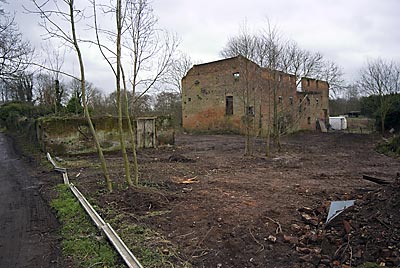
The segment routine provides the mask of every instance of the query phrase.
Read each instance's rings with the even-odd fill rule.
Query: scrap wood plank
[[[386,185],[391,183],[390,181],[383,179],[374,177],[367,175],[363,175],[363,179],[366,180],[382,185]]]
[[[175,177],[172,177],[172,179],[175,183],[182,184],[186,184],[199,183],[199,181],[196,176],[192,178],[188,178],[182,177],[184,178],[177,177],[173,176]]]
[[[327,133],[327,129],[324,121],[320,120],[318,120],[321,131],[321,132],[326,133]]]

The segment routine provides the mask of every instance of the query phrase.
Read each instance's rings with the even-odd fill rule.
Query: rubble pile
[[[344,198],[349,199],[356,199],[355,205],[347,209],[327,224],[325,223],[330,205],[329,201],[315,208],[302,207],[298,210],[301,218],[302,224],[291,224],[291,234],[282,236],[284,241],[291,244],[300,255],[299,259],[300,267],[316,267],[320,268],[331,267],[360,267],[364,264],[394,267],[400,267],[400,179],[395,182],[384,187],[378,186],[376,190],[365,193],[354,193]]]

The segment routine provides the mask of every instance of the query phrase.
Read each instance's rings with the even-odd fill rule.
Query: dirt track
[[[159,193],[152,191],[116,191],[112,194],[99,195],[103,191],[98,179],[102,174],[92,168],[78,167],[70,169],[71,177],[79,173],[79,179],[75,179],[87,196],[97,200],[99,206],[117,212],[124,221],[144,224],[163,234],[170,241],[181,249],[182,257],[197,267],[307,267],[299,262],[300,254],[292,244],[283,242],[283,234],[291,236],[293,223],[308,229],[302,220],[298,209],[304,207],[316,207],[330,200],[347,199],[352,191],[374,189],[376,185],[361,178],[363,174],[392,179],[400,169],[400,161],[377,153],[374,149],[378,136],[341,133],[299,133],[283,139],[281,152],[267,158],[263,156],[264,144],[262,140],[257,142],[255,157],[243,157],[244,137],[231,135],[182,135],[177,137],[176,148],[147,149],[139,152],[140,173],[142,182],[152,185]],[[112,171],[112,176],[117,184],[124,184],[119,155],[112,155],[107,158],[115,167]],[[277,221],[282,226],[282,233],[276,235]],[[97,161],[89,156],[81,157],[80,161]],[[275,236],[277,241],[271,241],[270,236]]]
[[[36,177],[30,174],[31,170],[17,155],[11,145],[11,141],[0,133],[0,244],[0,267],[8,268],[19,267],[59,267],[59,254],[58,243],[55,233],[58,226],[58,222],[46,203],[42,198],[39,191],[41,185]]]

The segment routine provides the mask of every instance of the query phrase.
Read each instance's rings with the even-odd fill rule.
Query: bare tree
[[[173,90],[177,92],[181,97],[182,93],[182,87],[181,83],[182,79],[192,67],[193,66],[193,62],[191,58],[187,55],[183,53],[179,53],[171,62],[171,64],[167,74],[164,80],[168,84],[172,86]]]
[[[269,72],[269,76],[268,83],[269,92],[264,93],[269,101],[268,107],[270,111],[269,114],[271,114],[271,101],[272,103],[272,125],[271,122],[271,116],[267,117],[268,122],[266,123],[267,129],[266,155],[268,156],[270,151],[269,147],[269,143],[271,132],[271,124],[272,126],[272,136],[275,144],[280,151],[281,145],[280,139],[281,135],[280,130],[281,129],[278,111],[278,95],[277,93],[281,86],[281,81],[280,76],[277,70],[278,70],[283,57],[283,52],[284,48],[281,43],[281,38],[278,31],[276,27],[268,23],[267,27],[264,31],[262,37],[262,49],[260,54],[266,54],[264,61]]]
[[[324,61],[324,63],[321,70],[320,71],[316,76],[317,79],[322,80],[328,82],[329,86],[329,89],[330,97],[335,98],[346,90],[346,85],[345,87],[343,76],[343,72],[341,68],[336,63],[329,61]]]
[[[59,3],[56,1],[50,1],[50,0],[39,3],[39,0],[32,0],[32,1],[37,10],[31,12],[39,15],[43,20],[41,25],[46,31],[49,38],[56,38],[61,40],[75,51],[79,65],[80,75],[79,79],[81,86],[82,101],[84,108],[84,113],[86,118],[98,152],[104,177],[107,187],[110,192],[112,191],[112,185],[106,163],[101,146],[92,122],[86,100],[86,92],[85,67],[79,41],[77,35],[77,27],[76,23],[83,15],[82,10],[76,8],[74,0],[64,0]],[[50,4],[54,5],[56,9],[47,9]],[[63,27],[66,22],[68,26]]]
[[[115,76],[116,80],[117,102],[118,112],[118,125],[120,140],[121,151],[123,155],[124,161],[125,174],[126,180],[129,186],[133,185],[132,184],[129,161],[126,150],[125,142],[123,136],[122,108],[121,85],[122,74],[121,73],[122,69],[121,56],[121,41],[123,28],[122,5],[121,0],[117,0],[116,13],[116,24],[117,28],[116,43],[116,72]]]
[[[153,10],[147,0],[135,0],[117,1],[117,7],[101,5],[102,9],[107,13],[115,12],[118,26],[116,31],[108,29],[102,29],[98,22],[96,13],[96,1],[92,0],[92,4],[94,8],[94,14],[97,44],[104,58],[112,69],[116,79],[116,98],[118,110],[124,108],[125,116],[127,117],[128,127],[131,139],[131,144],[133,156],[134,180],[134,184],[138,185],[138,169],[135,143],[135,137],[130,118],[130,107],[151,89],[156,87],[158,83],[164,81],[163,79],[168,71],[178,44],[176,37],[169,34],[156,28],[157,20],[153,14]],[[108,39],[113,40],[117,43],[117,51],[114,51],[103,44],[100,40],[101,35],[108,35]],[[129,61],[122,61],[122,58],[128,54],[130,59],[127,69],[123,65]],[[128,95],[137,97],[131,103],[127,103],[130,99]],[[128,81],[132,86],[131,94],[128,93]],[[125,101],[125,108],[122,102],[123,98]],[[126,74],[125,69],[131,72]],[[141,94],[135,94],[140,90]],[[122,88],[124,97],[122,95]]]
[[[115,77],[116,89],[116,105],[118,120],[118,127],[121,151],[124,161],[125,179],[129,186],[132,186],[132,182],[129,161],[126,149],[125,141],[123,137],[123,97],[127,100],[127,94],[125,77],[121,60],[122,56],[122,48],[121,44],[122,38],[122,34],[124,30],[124,22],[125,18],[124,16],[126,8],[123,8],[121,0],[117,0],[116,5],[107,7],[102,6],[105,13],[110,13],[115,14],[116,27],[116,31],[100,29],[97,18],[97,8],[96,1],[92,0],[93,11],[94,15],[94,21],[96,36],[96,43],[103,57],[111,69]],[[115,40],[116,46],[115,51],[108,47],[104,46],[100,40],[100,33],[106,33],[109,39]],[[131,138],[131,143],[135,143],[133,131],[127,106],[124,111],[127,117],[129,131]],[[124,95],[120,94],[123,83]],[[116,59],[115,67],[112,60]],[[134,152],[134,157],[136,160],[136,156]],[[134,149],[135,145],[132,145]]]
[[[1,13],[0,22],[0,79],[4,80],[13,78],[20,75],[27,67],[33,56],[34,50],[29,42],[22,39],[22,36],[14,20],[14,17],[6,13],[2,9]]]
[[[179,43],[176,37],[165,31],[162,31],[156,28],[157,20],[149,3],[147,0],[127,0],[126,19],[127,32],[130,33],[124,39],[123,45],[129,52],[131,60],[131,70],[130,81],[132,88],[132,96],[137,96],[134,101],[135,102],[160,82],[167,73],[173,59],[174,54],[177,48]],[[133,129],[129,122],[128,126],[130,131],[132,141],[131,143],[133,155],[134,167],[134,184],[138,185],[138,167],[136,154],[135,141],[133,133]],[[137,95],[138,89],[141,89],[141,93]],[[128,107],[128,103],[126,113],[129,114]],[[126,102],[128,98],[126,94]],[[125,77],[124,71],[122,74]]]
[[[50,75],[46,73],[37,73],[35,77],[34,93],[35,97],[35,101],[40,105],[54,105],[54,99],[55,101],[54,93],[52,89],[53,87],[53,83],[52,79]]]
[[[256,59],[256,49],[259,47],[257,43],[259,40],[256,35],[251,33],[246,23],[244,23],[241,27],[237,36],[231,37],[228,40],[227,44],[220,53],[223,57],[227,58],[239,56],[238,58],[240,71],[235,76],[238,86],[236,92],[240,98],[243,108],[243,116],[242,120],[245,131],[245,146],[244,155],[252,155],[253,151],[254,139],[257,131],[255,130],[256,124],[255,120],[256,108],[256,96],[258,92],[258,75],[261,75],[255,72],[254,63]]]
[[[61,86],[61,71],[64,63],[65,53],[65,48],[63,52],[59,49],[57,50],[52,47],[50,43],[48,43],[42,48],[45,55],[45,62],[41,65],[45,66],[49,66],[49,70],[47,70],[53,81],[55,94],[54,110],[56,115],[62,107],[62,104],[61,104],[63,96],[66,95],[65,88]]]
[[[238,35],[229,39],[227,44],[221,52],[221,56],[228,57],[242,55],[266,69],[268,80],[267,90],[263,90],[259,92],[260,98],[267,101],[270,116],[264,119],[266,121],[267,145],[266,152],[269,153],[269,137],[271,132],[275,144],[279,150],[280,146],[280,136],[283,129],[283,122],[285,111],[278,109],[278,99],[277,92],[282,86],[282,82],[280,79],[280,71],[295,76],[296,86],[301,91],[301,78],[306,77],[312,77],[325,80],[331,85],[333,95],[337,94],[341,89],[343,81],[342,76],[342,71],[335,63],[327,61],[319,52],[315,53],[302,49],[293,41],[288,41],[281,36],[277,28],[268,21],[266,27],[260,31],[252,33],[246,25],[241,27]]]
[[[245,83],[249,85],[252,84],[250,88],[245,86],[242,88],[245,92],[249,89],[256,89],[253,94],[245,93],[244,107],[249,107],[251,102],[256,103],[255,99],[257,98],[259,107],[258,108],[260,113],[259,117],[261,121],[261,113],[263,103],[258,100],[263,99],[268,107],[270,116],[265,119],[267,143],[266,154],[269,155],[269,142],[271,131],[273,135],[275,144],[280,148],[280,136],[278,132],[279,128],[277,104],[277,91],[280,85],[279,78],[276,71],[281,65],[282,50],[283,50],[279,33],[275,27],[268,23],[267,28],[261,32],[256,34],[252,34],[246,25],[241,27],[239,35],[229,39],[227,46],[221,51],[221,55],[225,57],[230,57],[238,55],[242,55],[246,58],[251,60],[260,66],[265,68],[268,73],[268,82],[267,89],[262,90],[260,82],[254,77],[245,79],[254,79]],[[249,136],[250,132],[246,132],[246,143],[251,143]],[[252,95],[253,100],[248,99]],[[256,126],[255,121],[252,126]],[[249,153],[246,149],[244,153]],[[251,149],[246,145],[246,148]]]
[[[147,93],[150,89],[155,87],[157,83],[162,82],[165,75],[167,75],[169,68],[173,62],[175,53],[179,44],[179,41],[176,36],[157,28],[157,20],[153,13],[152,8],[147,0],[128,0],[127,3],[126,21],[129,34],[124,40],[123,46],[129,51],[131,59],[132,68],[131,78],[130,80],[134,96],[139,89],[141,93],[138,97]]]
[[[243,24],[240,28],[238,35],[229,38],[226,46],[221,50],[220,54],[225,58],[235,57],[236,56],[241,55],[246,58],[255,62],[261,66],[262,59],[259,58],[255,50],[260,47],[258,43],[259,40],[257,35],[250,32],[250,30],[247,25],[248,24]]]
[[[67,100],[68,95],[67,92],[68,87],[63,83],[62,79],[56,80],[52,72],[43,72],[35,75],[34,79],[35,81],[33,91],[34,89],[34,99],[38,104],[43,105],[50,106],[56,113],[58,108],[60,108]]]
[[[383,136],[385,129],[385,122],[386,116],[393,104],[394,97],[391,95],[400,93],[400,65],[399,63],[378,58],[374,60],[368,60],[364,67],[360,71],[360,77],[357,83],[361,92],[370,95],[376,95],[379,99],[379,104],[378,104],[381,122],[381,131]]]
[[[312,77],[316,75],[321,69],[323,65],[323,57],[319,52],[314,53],[306,50],[301,49],[293,40],[284,45],[284,53],[282,53],[281,64],[281,70],[296,76],[296,86],[299,87],[300,83],[302,77]]]
[[[11,101],[18,101],[25,102],[33,104],[33,73],[24,72],[17,75],[17,73],[14,78],[10,79],[6,79],[2,81],[1,93],[2,97],[2,102]]]
[[[256,48],[258,48],[257,42],[259,39],[253,34],[250,31],[245,23],[240,29],[238,36],[230,37],[227,44],[220,53],[222,56],[226,58],[238,56],[239,66],[239,71],[234,78],[237,82],[237,87],[236,92],[240,98],[243,108],[243,116],[242,120],[245,131],[245,148],[244,155],[253,155],[253,145],[256,132],[255,112],[256,104],[256,96],[258,92],[258,81],[257,77],[260,73],[255,73],[254,59],[256,59]]]
[[[100,112],[101,114],[100,108],[103,104],[104,97],[101,91],[97,88],[96,88],[94,84],[88,81],[85,82],[86,90],[86,102],[88,106],[88,107],[92,108],[94,112]],[[73,79],[68,83],[68,88],[70,92],[70,99],[76,99],[73,101],[74,107],[74,111],[78,112],[81,109],[83,109],[81,89],[81,85],[79,80]]]

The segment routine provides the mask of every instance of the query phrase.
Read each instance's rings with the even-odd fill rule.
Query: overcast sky
[[[152,4],[160,26],[178,34],[181,39],[180,49],[197,62],[206,62],[220,59],[219,53],[226,43],[229,37],[234,36],[238,33],[241,26],[245,21],[249,28],[256,30],[266,26],[267,20],[277,27],[282,36],[297,42],[301,48],[321,53],[328,59],[335,62],[344,69],[346,81],[350,82],[356,78],[358,71],[368,58],[372,59],[378,57],[400,61],[400,0],[254,0],[243,1],[231,0],[153,0]],[[24,14],[21,7],[22,3],[27,4],[31,0],[8,0],[8,4],[4,5],[5,9],[16,12],[17,20],[26,39],[30,40],[36,47],[40,47],[42,29],[38,25],[38,16]],[[114,87],[114,79],[98,57],[86,50],[87,79],[106,92],[111,92]],[[65,64],[67,69],[77,73],[78,69],[67,59]]]

